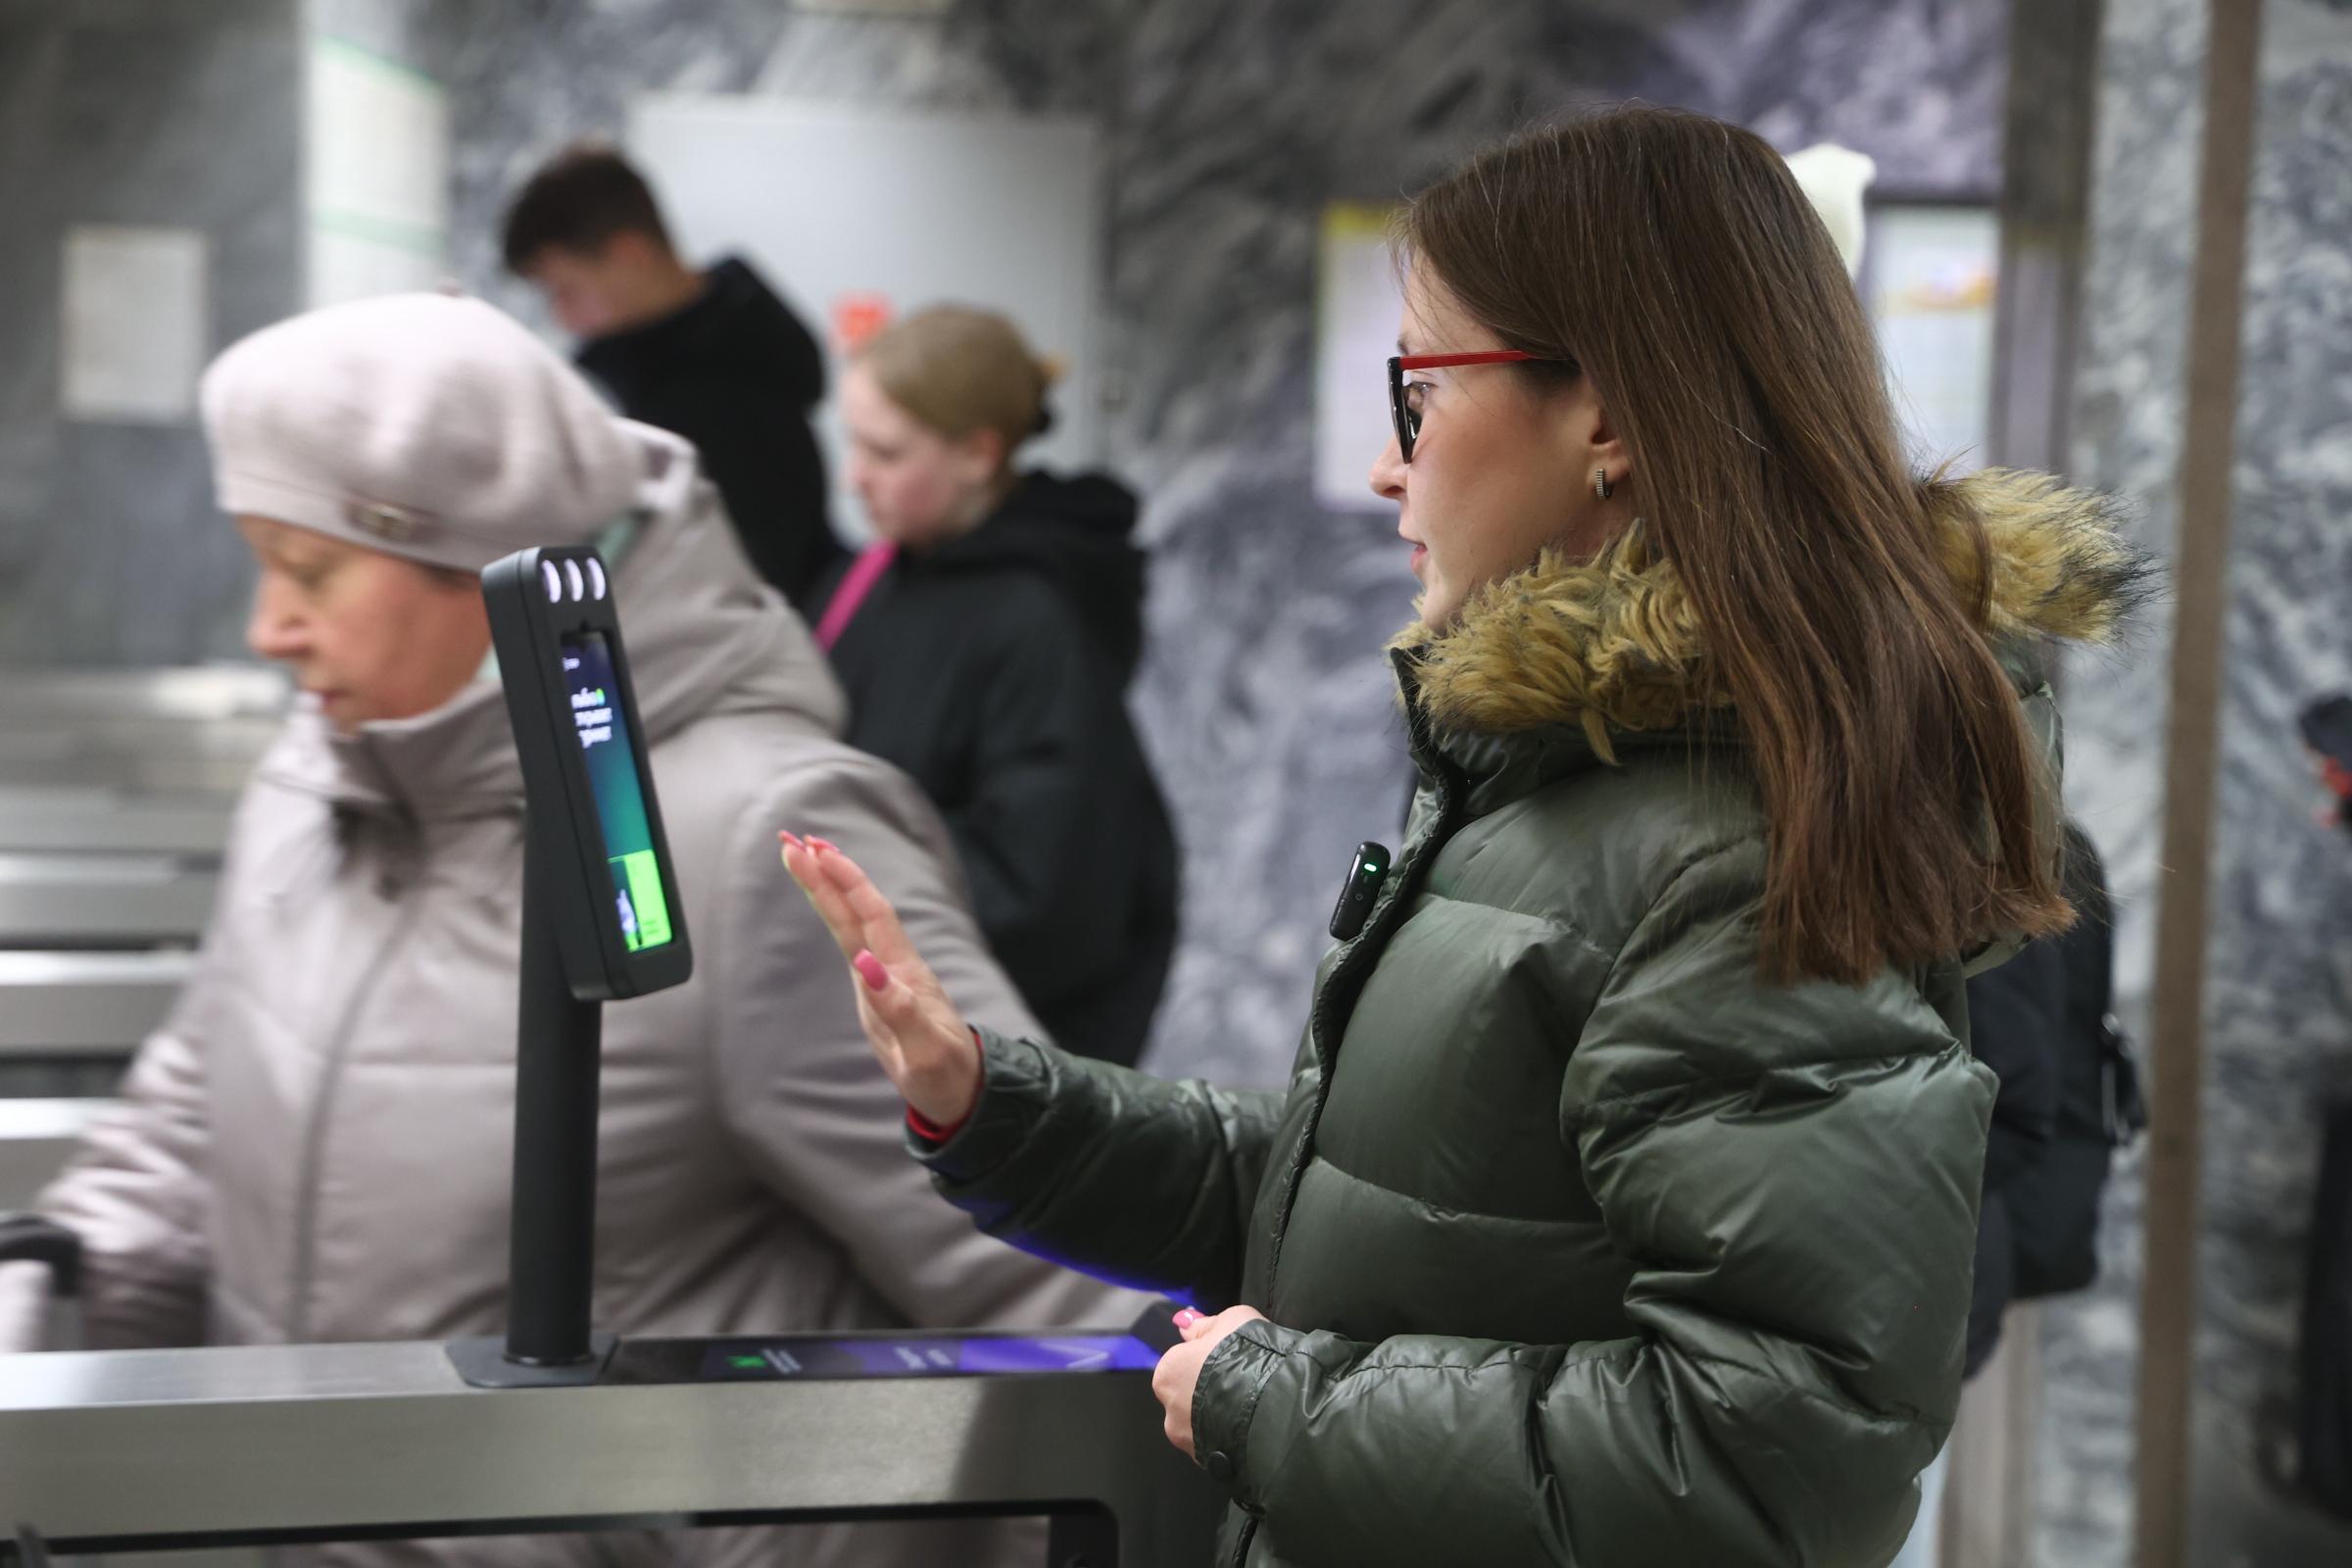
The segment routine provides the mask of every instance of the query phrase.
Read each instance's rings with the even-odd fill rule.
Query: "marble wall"
[[[1108,459],[1147,494],[1146,529],[1157,552],[1150,657],[1135,697],[1188,845],[1187,930],[1155,1059],[1161,1067],[1265,1082],[1287,1061],[1335,876],[1357,839],[1395,836],[1406,782],[1380,646],[1410,611],[1400,547],[1376,513],[1325,511],[1312,497],[1310,370],[1316,228],[1325,202],[1400,196],[1475,143],[1576,100],[1642,95],[1737,117],[1789,148],[1829,135],[1871,152],[1891,188],[1984,193],[1996,184],[2003,0],[1355,0],[1344,7],[1250,0],[1123,0],[1074,9],[1046,0],[966,0],[936,21],[827,14],[752,0],[531,0],[491,7],[437,0],[0,0],[0,185],[20,219],[0,240],[0,296],[55,300],[59,231],[74,220],[191,224],[212,237],[215,346],[296,307],[301,299],[301,50],[321,29],[419,66],[450,86],[454,118],[453,271],[534,319],[537,302],[498,271],[494,231],[507,192],[552,145],[588,130],[616,131],[638,94],[673,90],[1096,117],[1109,136],[1104,341],[1127,394],[1108,419]],[[56,416],[55,312],[33,308],[0,323],[0,660],[35,662],[162,662],[234,654],[247,577],[239,547],[213,515],[195,429],[67,424]]]
[[[2205,0],[2108,0],[2101,51],[2090,244],[2083,295],[2071,476],[2132,497],[2134,532],[2145,549],[2169,556],[2175,525],[2173,486],[2180,445],[2189,270],[2193,246]],[[2129,1559],[2142,1205],[2136,1154],[2110,1186],[2101,1225],[2102,1278],[2091,1293],[2047,1303],[2041,1314],[2043,1374],[2033,1560],[2037,1568],[2119,1568]],[[2167,698],[2170,603],[2150,604],[2128,649],[2075,658],[2067,671],[2068,804],[2103,851],[2117,906],[2117,1009],[2128,1030],[2144,1043],[2148,1035]]]
[[[1311,374],[1317,217],[1325,201],[1392,199],[1426,181],[1474,144],[1575,101],[1642,95],[1745,121],[1789,151],[1828,136],[1872,153],[1889,186],[1967,193],[1996,187],[2004,11],[1999,4],[1494,4],[1367,0],[1339,9],[1254,4],[1143,6],[1132,40],[1114,141],[1111,343],[1137,387],[1114,455],[1149,491],[1159,553],[1153,606],[1156,653],[1137,694],[1187,837],[1191,913],[1156,1060],[1159,1066],[1265,1081],[1286,1065],[1339,875],[1359,839],[1395,841],[1406,780],[1382,643],[1408,616],[1412,588],[1390,516],[1323,510],[1312,492]]]
[[[198,230],[208,243],[207,336],[216,348],[285,314],[301,300],[299,226],[301,75],[296,0],[0,0],[0,190],[9,218],[0,237],[0,663],[145,663],[182,662],[237,652],[244,595],[243,549],[215,516],[201,437],[193,425],[68,420],[60,412],[59,321],[65,231],[76,224],[163,225]]]
[[[2340,608],[2352,538],[2352,7],[2339,0],[2271,0],[2267,6],[2247,273],[2210,955],[2191,1561],[2293,1567],[2352,1560],[2352,1535],[2266,1492],[2253,1467],[2262,1409],[2290,1386],[2321,1097],[2352,1090],[2352,973],[2333,935],[2352,911],[2352,845],[2310,820],[2316,794],[2293,728],[2296,710],[2314,695],[2352,687],[2352,652]],[[2207,9],[2203,0],[2108,0],[2092,237],[2074,468],[2078,476],[2134,497],[2142,541],[2166,554],[2174,541]],[[2128,1561],[2140,1195],[2135,1167],[2112,1192],[2103,1239],[2109,1267],[2098,1291],[2045,1312],[2040,1517],[2034,1560],[2045,1568],[2103,1568]],[[2070,797],[2109,854],[2121,908],[2119,996],[2127,1022],[2145,1038],[2157,889],[2169,639],[2160,608],[2131,657],[2081,661],[2069,671]]]
[[[682,0],[657,7],[611,0],[482,8],[465,18],[442,60],[456,101],[458,271],[471,285],[531,316],[536,304],[497,272],[495,222],[507,193],[548,148],[582,131],[617,132],[636,94],[680,90],[1097,116],[1110,137],[1104,357],[1127,390],[1107,418],[1109,462],[1147,495],[1145,527],[1155,549],[1149,657],[1134,699],[1180,822],[1188,862],[1186,933],[1152,1061],[1157,1068],[1264,1083],[1286,1067],[1338,875],[1359,839],[1395,839],[1408,782],[1381,645],[1408,617],[1412,585],[1391,524],[1373,513],[1325,510],[1312,494],[1311,369],[1317,225],[1325,202],[1397,198],[1476,143],[1577,100],[1642,95],[1739,118],[1789,149],[1830,136],[1871,152],[1889,187],[1984,194],[1997,186],[2004,7],[2000,0],[1352,0],[1344,7],[1247,0],[1137,0],[1076,8],[1026,0],[966,0],[941,22],[821,16],[742,0]]]
[[[2267,6],[2247,269],[2213,926],[2207,981],[2208,1090],[2206,1100],[2193,1550],[2206,1563],[2309,1564],[2352,1562],[2352,1526],[2328,1526],[2270,1495],[2254,1471],[2262,1411],[2290,1392],[2322,1098],[2352,1094],[2352,963],[2336,937],[2352,918],[2352,841],[2310,820],[2316,792],[2294,728],[2297,711],[2314,697],[2352,688],[2352,642],[2344,612],[2352,577],[2352,5],[2343,0],[2269,0]]]

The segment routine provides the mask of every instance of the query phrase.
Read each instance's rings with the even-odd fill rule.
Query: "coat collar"
[[[1625,750],[1740,745],[1741,729],[1716,677],[1695,608],[1676,572],[1639,522],[1598,557],[1578,563],[1553,553],[1475,596],[1450,627],[1412,626],[1393,643],[1393,657],[1424,767],[1441,758],[1467,776],[1473,815],[1572,772],[1618,761]],[[2146,565],[2118,536],[2112,503],[2097,494],[2066,488],[2045,474],[1992,468],[1960,480],[1930,481],[1930,507],[1939,525],[1942,561],[1957,589],[1975,597],[1977,563],[1970,523],[1983,527],[1990,571],[1982,627],[2022,694],[2039,687],[2042,639],[2104,641],[2146,590]]]

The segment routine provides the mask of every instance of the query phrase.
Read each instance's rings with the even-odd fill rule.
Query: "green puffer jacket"
[[[1693,710],[1704,654],[1680,585],[1633,540],[1591,565],[1545,565],[1490,590],[1453,630],[1398,649],[1398,666],[1424,784],[1406,844],[1363,931],[1322,963],[1306,1039],[1286,1093],[1156,1081],[1031,1043],[987,1039],[985,1093],[971,1119],[929,1158],[942,1191],[993,1233],[1133,1283],[1263,1310],[1207,1357],[1193,1410],[1199,1455],[1235,1499],[1222,1560],[1258,1568],[1543,1564],[1871,1567],[1895,1554],[1957,1401],[1992,1074],[1970,1057],[1959,962],[1850,986],[1761,982],[1755,928],[1765,874],[1765,825],[1728,713]],[[1941,506],[1978,514],[1993,545],[1987,636],[2015,655],[2037,634],[2105,632],[2133,572],[2089,499],[2034,476],[1992,473],[1940,489]],[[2047,687],[2022,678],[2022,699],[2055,764],[2055,719]],[[1952,527],[1951,570],[1974,574],[1965,532]]]

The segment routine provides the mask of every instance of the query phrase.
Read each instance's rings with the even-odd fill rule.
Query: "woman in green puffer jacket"
[[[1160,1082],[1032,1043],[969,1033],[848,857],[787,836],[785,858],[853,960],[866,1024],[942,1191],[996,1236],[1207,1305],[1155,1378],[1170,1437],[1231,1493],[1225,1561],[1276,1565],[1881,1565],[1900,1546],[1957,1398],[1992,1075],[1970,1057],[1961,981],[1969,966],[2070,918],[2055,880],[2056,718],[2035,660],[2042,638],[2105,635],[2138,579],[2090,499],[2015,472],[1923,482],[1906,469],[1867,322],[1830,240],[1774,151],[1742,129],[1684,113],[1627,107],[1507,142],[1422,194],[1401,222],[1408,301],[1392,380],[1397,433],[1371,475],[1399,513],[1425,597],[1393,653],[1422,783],[1406,844],[1361,931],[1327,956],[1287,1093]]]

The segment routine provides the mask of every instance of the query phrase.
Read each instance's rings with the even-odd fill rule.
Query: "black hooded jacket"
[[[1067,478],[1030,471],[974,532],[919,555],[903,554],[870,591],[832,651],[851,703],[850,743],[911,773],[942,812],[956,842],[990,946],[1056,1042],[1079,1053],[1132,1064],[1141,1053],[1166,977],[1176,932],[1178,854],[1168,814],[1126,710],[1125,693],[1141,656],[1145,556],[1131,543],[1137,501],[1122,485],[1099,473]]]
[[[804,612],[819,580],[843,553],[829,526],[825,467],[808,419],[825,390],[825,368],[818,346],[801,320],[746,263],[729,257],[709,270],[704,291],[695,301],[667,318],[591,341],[578,353],[578,366],[610,391],[626,416],[682,435],[697,447],[755,567]]]

